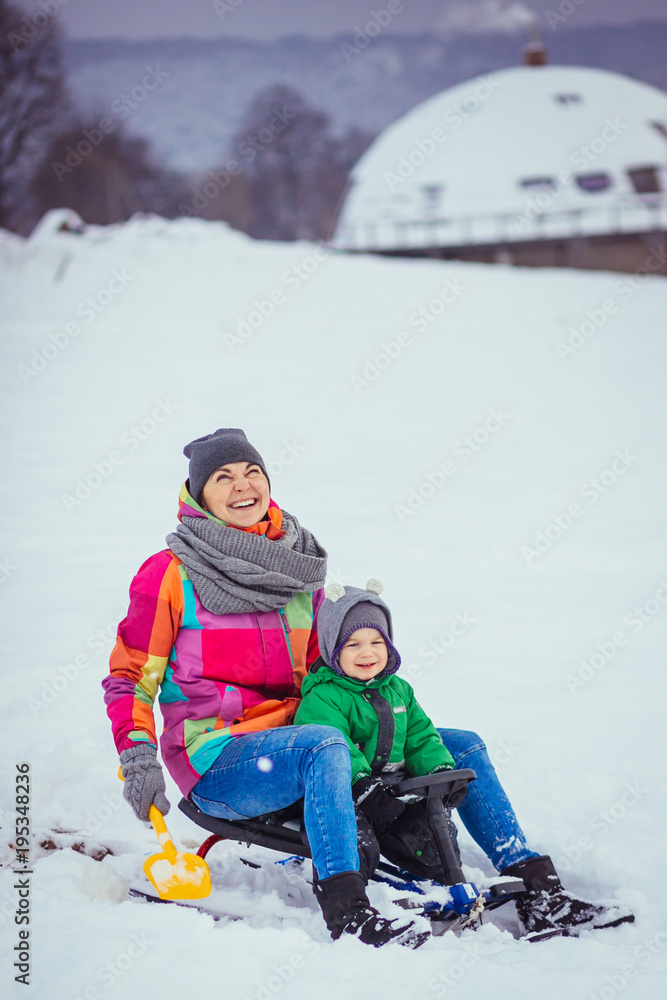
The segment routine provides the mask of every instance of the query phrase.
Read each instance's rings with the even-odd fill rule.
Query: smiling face
[[[245,462],[238,462],[228,464],[217,469],[208,479],[202,491],[201,506],[221,520],[233,526],[243,528],[250,527],[263,519],[269,507],[270,491],[268,479],[258,465]]]
[[[338,657],[338,662],[345,675],[363,681],[368,681],[382,672],[388,661],[388,651],[386,643],[380,632],[374,628],[362,628],[353,632],[340,651]]]

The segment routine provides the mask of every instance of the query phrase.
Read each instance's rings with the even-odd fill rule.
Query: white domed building
[[[538,45],[527,46],[529,64],[495,72],[451,88],[421,103],[381,133],[356,164],[342,203],[331,244],[341,250],[537,265],[633,270],[643,266],[667,274],[667,93],[622,75],[598,69],[545,65],[544,50]]]

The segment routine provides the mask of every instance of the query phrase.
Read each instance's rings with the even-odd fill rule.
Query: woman
[[[348,746],[339,730],[325,725],[290,726],[298,704],[301,680],[318,655],[315,617],[323,596],[327,554],[311,533],[270,499],[270,483],[262,458],[239,429],[223,429],[189,443],[183,451],[190,460],[189,479],[181,490],[177,532],[167,537],[169,548],[149,557],[131,583],[128,616],[120,623],[109,675],[102,684],[124,779],[124,794],[140,820],[147,820],[152,802],[164,813],[168,811],[163,774],[156,755],[157,742],[152,707],[158,691],[165,726],[160,741],[162,758],[182,793],[211,815],[232,819],[262,815],[303,799],[305,827],[313,857],[316,895],[332,937],[347,933],[377,947],[391,941],[416,948],[430,935],[423,920],[385,920],[369,903],[359,865]]]
[[[326,725],[291,726],[299,702],[301,681],[319,654],[315,619],[322,600],[327,555],[314,536],[270,498],[270,483],[262,458],[239,429],[221,429],[186,445],[190,477],[181,490],[177,532],[167,537],[168,548],[148,558],[131,583],[128,616],[120,623],[109,674],[102,686],[125,781],[124,794],[139,818],[146,822],[152,802],[165,814],[169,809],[157,749],[152,705],[158,693],[165,726],[160,741],[162,758],[182,793],[208,814],[230,819],[259,816],[304,799],[304,822],[313,857],[315,893],[333,939],[346,932],[376,946],[392,941],[416,948],[429,936],[418,920],[385,920],[369,903],[359,865],[349,749],[341,731]],[[457,767],[474,767],[477,777],[459,810],[467,829],[502,874],[523,878],[528,890],[517,907],[527,930],[559,929],[571,933],[582,927],[611,926],[634,917],[625,910],[595,906],[565,892],[549,858],[531,851],[479,737],[470,731],[438,730]]]

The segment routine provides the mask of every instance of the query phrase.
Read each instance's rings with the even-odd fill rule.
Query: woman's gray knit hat
[[[194,440],[185,446],[183,454],[190,459],[189,470],[189,493],[197,503],[201,503],[201,493],[211,474],[224,465],[243,461],[258,465],[268,480],[268,476],[263,459],[257,450],[248,441],[243,430],[235,428],[224,428]]]
[[[387,676],[397,672],[402,659],[393,644],[393,630],[390,610],[379,595],[382,591],[382,585],[377,579],[370,579],[365,589],[333,584],[325,589],[326,597],[319,610],[317,618],[317,629],[320,652],[323,661],[337,673],[344,676],[338,661],[340,651],[354,631],[363,628],[376,628],[382,635],[388,647],[388,663],[381,675]]]

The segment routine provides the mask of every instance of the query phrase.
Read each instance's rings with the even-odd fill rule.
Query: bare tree
[[[68,109],[68,100],[61,58],[60,33],[53,17],[42,16],[36,25],[23,11],[4,0],[0,0],[0,227],[24,230],[32,220],[28,195],[31,173],[43,154],[45,145],[56,129],[61,126]]]
[[[259,93],[250,104],[243,127],[235,134],[231,154],[248,183],[249,210],[244,229],[255,238],[283,240],[327,238],[337,203],[345,186],[349,169],[372,138],[354,130],[339,140],[331,134],[328,115],[309,106],[301,95],[286,85],[276,85]]]
[[[168,217],[178,216],[178,203],[186,191],[185,182],[181,175],[158,166],[152,159],[147,141],[140,137],[128,135],[115,125],[113,132],[103,132],[96,120],[76,122],[53,137],[33,178],[32,193],[38,217],[51,208],[64,207],[74,209],[86,222],[103,225],[127,220],[136,212],[150,212]]]
[[[295,239],[309,236],[309,215],[313,208],[312,173],[309,169],[322,153],[326,142],[327,116],[308,107],[301,95],[285,85],[277,85],[260,92],[249,105],[244,124],[235,137],[235,151],[250,186],[252,213],[248,231],[253,236],[272,239]]]

